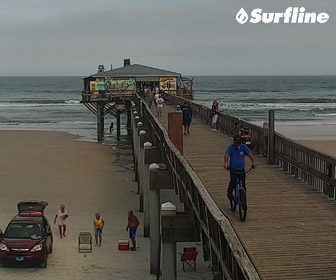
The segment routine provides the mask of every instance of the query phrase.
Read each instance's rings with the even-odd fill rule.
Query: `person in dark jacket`
[[[189,134],[190,125],[192,120],[192,110],[189,104],[188,104],[185,100],[184,105],[181,106],[181,110],[183,114],[183,118],[184,134]]]

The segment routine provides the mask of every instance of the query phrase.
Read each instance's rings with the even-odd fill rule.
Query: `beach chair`
[[[186,247],[183,249],[183,253],[179,253],[181,256],[181,260],[183,268],[183,271],[185,271],[185,264],[190,267],[196,271],[196,260],[198,252],[197,253],[196,247]]]
[[[78,249],[80,253],[91,252],[92,252],[92,237],[90,232],[80,232],[78,238]]]

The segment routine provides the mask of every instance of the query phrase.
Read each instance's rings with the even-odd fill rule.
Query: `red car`
[[[15,216],[8,225],[4,233],[0,232],[0,260],[3,264],[5,266],[10,263],[23,263],[30,262],[39,264],[40,267],[45,268],[47,267],[47,262],[48,254],[52,253],[53,239],[51,228],[43,212],[48,203],[43,201],[26,201],[18,203],[18,215]]]

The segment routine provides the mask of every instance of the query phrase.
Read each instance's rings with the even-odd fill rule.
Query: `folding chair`
[[[80,232],[78,238],[78,249],[80,253],[85,252],[92,252],[92,237],[90,232]]]
[[[183,268],[183,271],[185,271],[185,264],[190,267],[196,271],[196,260],[198,252],[197,253],[196,247],[186,247],[183,249],[183,253],[179,253],[181,256],[181,260]]]

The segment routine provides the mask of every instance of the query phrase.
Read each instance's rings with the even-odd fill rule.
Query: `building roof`
[[[101,73],[97,73],[90,76],[91,77],[146,77],[150,76],[163,77],[178,77],[182,75],[179,73],[165,70],[147,66],[138,64],[134,64],[132,65],[126,66],[107,71],[105,71]]]

